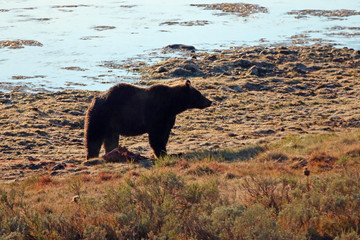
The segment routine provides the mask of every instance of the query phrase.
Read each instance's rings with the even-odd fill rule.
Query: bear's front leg
[[[169,137],[170,131],[166,131],[162,130],[164,131],[150,131],[149,134],[149,139],[150,145],[153,151],[156,158],[158,158],[167,154],[166,149],[166,145]]]

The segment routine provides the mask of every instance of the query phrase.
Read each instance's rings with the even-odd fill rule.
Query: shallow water
[[[293,44],[333,43],[360,50],[360,15],[336,18],[321,16],[309,16],[300,18],[286,13],[293,10],[312,9],[330,10],[339,9],[348,9],[360,11],[360,0],[342,0],[340,5],[338,0],[261,0],[247,2],[268,8],[268,13],[258,13],[245,18],[232,14],[223,14],[218,10],[209,10],[189,5],[199,3],[220,3],[225,1],[210,0],[206,1],[186,0],[177,1],[155,0],[142,0],[122,1],[110,0],[98,1],[60,0],[56,1],[40,0],[16,0],[10,1],[0,0],[0,40],[36,40],[44,46],[25,46],[17,49],[7,48],[0,48],[0,90],[9,91],[16,87],[25,90],[47,90],[76,89],[104,90],[118,82],[136,82],[140,78],[125,69],[118,69],[117,65],[132,59],[146,62],[168,56],[160,54],[160,49],[167,45],[177,43],[192,45],[201,51],[247,45]],[[110,62],[115,67],[108,67]],[[196,21],[195,25],[187,24]]]

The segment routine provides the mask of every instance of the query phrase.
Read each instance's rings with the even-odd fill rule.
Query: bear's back
[[[119,83],[111,88],[106,92],[103,95],[106,100],[105,100],[107,105],[109,106],[113,105],[117,105],[124,102],[129,101],[135,97],[139,95],[143,95],[146,91],[146,89],[145,88],[141,88],[130,84],[123,83]]]

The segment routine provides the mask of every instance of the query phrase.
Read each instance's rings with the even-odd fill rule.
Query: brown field
[[[183,153],[180,157],[171,156],[153,160],[146,135],[120,139],[120,144],[149,159],[140,162],[108,163],[102,160],[85,163],[83,136],[84,114],[92,98],[98,92],[84,91],[68,91],[32,94],[20,92],[0,93],[0,169],[1,192],[0,209],[0,238],[17,239],[273,239],[357,239],[359,232],[359,209],[360,112],[359,99],[360,53],[351,49],[339,49],[327,46],[310,47],[244,48],[226,50],[213,53],[198,53],[190,55],[188,59],[172,59],[139,69],[145,75],[140,84],[175,84],[190,78],[193,85],[215,103],[205,110],[190,110],[179,115],[168,144],[168,153],[173,154]],[[310,176],[304,176],[305,167],[310,171]]]

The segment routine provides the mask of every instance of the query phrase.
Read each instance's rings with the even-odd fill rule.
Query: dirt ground
[[[259,47],[237,48],[210,53],[189,53],[188,58],[174,58],[149,66],[144,66],[140,71],[144,73],[144,79],[138,84],[151,84],[159,82],[170,85],[182,82],[186,79],[190,79],[193,85],[214,102],[212,106],[204,110],[189,110],[179,115],[168,144],[169,154],[186,153],[202,150],[216,151],[220,149],[236,148],[246,144],[265,144],[288,135],[327,133],[348,131],[360,127],[360,107],[359,103],[360,91],[359,79],[360,73],[360,51],[351,49],[322,46],[296,47],[285,47],[269,48]],[[84,116],[92,98],[98,91],[69,91],[47,93],[26,93],[22,92],[0,93],[0,182],[9,182],[22,179],[35,174],[49,174],[56,175],[86,173],[92,173],[98,166],[85,166],[85,151],[83,143],[84,131]],[[120,138],[120,144],[134,152],[150,158],[152,154],[149,147],[147,135],[134,137]],[[115,163],[107,167],[114,169],[127,164]]]

